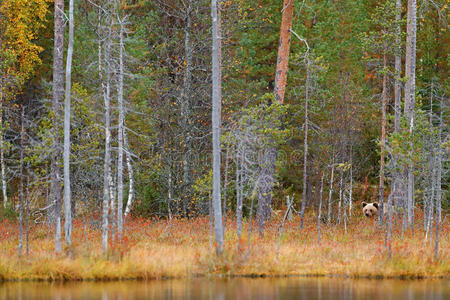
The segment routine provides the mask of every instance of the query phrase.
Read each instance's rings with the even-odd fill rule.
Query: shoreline
[[[194,274],[183,276],[175,276],[135,277],[111,278],[107,277],[101,278],[74,278],[70,279],[64,278],[51,278],[47,277],[33,278],[0,278],[0,284],[16,282],[31,282],[54,283],[72,283],[95,282],[103,283],[110,282],[125,282],[129,281],[138,282],[176,280],[209,279],[232,279],[247,278],[251,279],[264,278],[270,279],[281,278],[316,278],[339,279],[368,280],[400,280],[409,281],[432,280],[450,280],[450,274],[446,275],[421,275],[417,274],[407,275],[406,274],[396,275],[371,274],[365,275],[354,275],[334,273],[324,273],[282,274],[267,274],[263,273],[259,274],[253,273],[248,274]]]

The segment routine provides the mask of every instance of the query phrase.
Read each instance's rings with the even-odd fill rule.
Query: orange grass
[[[300,232],[298,217],[284,225],[278,259],[275,254],[281,217],[275,215],[266,227],[264,237],[259,237],[254,223],[250,250],[247,244],[248,223],[245,223],[243,237],[238,241],[235,232],[235,217],[229,216],[226,220],[225,249],[222,258],[216,258],[210,242],[209,232],[210,228],[208,216],[195,219],[154,219],[150,220],[134,219],[127,222],[125,237],[121,243],[111,242],[107,259],[101,253],[100,228],[87,227],[78,219],[73,225],[73,245],[63,253],[54,254],[53,232],[44,225],[30,227],[30,255],[23,254],[20,259],[17,254],[18,238],[18,225],[5,220],[0,222],[0,280],[99,280],[144,279],[217,275],[237,276],[342,275],[353,277],[446,277],[450,276],[449,256],[450,252],[449,227],[446,223],[440,231],[440,248],[438,261],[433,260],[434,249],[430,242],[425,242],[421,216],[416,217],[416,230],[413,236],[409,230],[401,240],[398,224],[393,229],[392,258],[387,260],[384,244],[384,232],[377,229],[374,220],[356,216],[349,223],[345,234],[343,226],[327,226],[322,224],[322,238],[320,246],[317,241],[317,219],[311,215],[307,216],[304,229]]]

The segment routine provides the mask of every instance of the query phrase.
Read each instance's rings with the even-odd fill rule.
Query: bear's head
[[[379,206],[377,202],[370,203],[362,202],[363,210],[364,215],[367,217],[372,217],[378,215],[378,208]]]

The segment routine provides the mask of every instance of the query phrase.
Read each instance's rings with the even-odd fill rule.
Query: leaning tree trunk
[[[410,135],[412,135],[414,128],[415,93],[415,78],[416,56],[416,8],[416,0],[408,0],[407,32],[406,47],[405,70],[405,76],[407,80],[405,87],[405,91],[404,112],[409,125]],[[413,162],[410,162],[406,170],[408,183],[407,184],[407,211],[408,223],[413,230],[414,214],[414,166]]]
[[[222,220],[220,181],[220,169],[221,165],[220,161],[221,149],[220,141],[221,117],[221,68],[220,45],[221,41],[220,22],[218,14],[218,5],[217,0],[212,0],[211,3],[212,27],[212,123],[213,145],[213,182],[212,205],[214,216],[214,225],[216,248],[217,255],[221,255],[223,251],[224,236]]]
[[[64,198],[65,220],[65,242],[67,246],[71,246],[72,218],[70,176],[70,130],[71,108],[71,83],[72,61],[74,33],[74,18],[73,14],[74,6],[73,0],[70,0],[69,5],[69,37],[66,64],[66,76],[65,97],[64,120],[64,151],[63,155],[64,161]]]
[[[383,225],[384,195],[384,181],[385,171],[384,173],[385,165],[385,158],[384,153],[385,149],[386,129],[386,117],[387,95],[387,74],[385,71],[383,74],[382,89],[382,115],[381,130],[380,153],[380,172],[379,177],[380,175],[379,182],[379,218],[378,223],[379,229]],[[385,41],[383,48],[383,70],[385,70],[387,66],[387,46]]]
[[[59,161],[61,155],[59,130],[60,126],[61,105],[64,94],[64,76],[63,63],[64,41],[64,25],[65,21],[64,12],[64,0],[55,0],[54,25],[54,43],[53,66],[53,96],[52,100],[53,118],[53,146],[51,158],[51,195],[52,209],[50,209],[51,215],[50,219],[55,222],[55,251],[60,253],[62,249],[61,244],[61,190],[60,184],[61,180],[61,173]]]

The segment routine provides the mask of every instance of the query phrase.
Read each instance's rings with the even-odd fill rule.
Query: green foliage
[[[0,207],[0,220],[5,220],[13,221],[17,220],[18,216],[18,211],[15,210],[12,205],[8,204],[5,208],[3,205]]]

